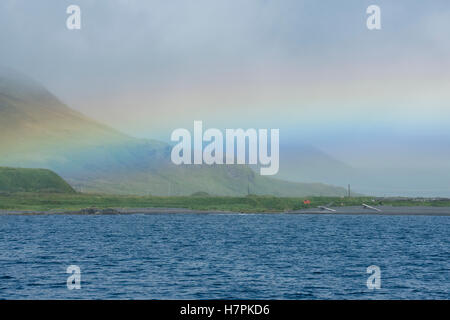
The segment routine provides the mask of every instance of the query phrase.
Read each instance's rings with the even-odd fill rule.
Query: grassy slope
[[[157,197],[121,196],[86,194],[49,194],[27,193],[14,193],[12,194],[0,194],[0,210],[29,210],[36,211],[59,210],[65,211],[76,210],[92,207],[103,209],[108,208],[184,208],[196,210],[216,210],[242,212],[280,212],[324,205],[332,205],[336,206],[343,205],[361,205],[361,203],[379,204],[379,201],[372,202],[373,198],[365,197],[344,198],[336,197],[310,197],[311,205],[303,205],[304,198],[281,198],[268,196],[222,197],[197,196],[193,197]],[[415,202],[408,199],[402,200],[384,199],[382,204],[398,206],[412,206],[416,205],[427,206],[450,206],[450,201],[437,201],[425,200],[421,202]]]
[[[14,168],[0,167],[0,192],[45,192],[68,193],[75,193],[71,186],[55,173],[46,169],[30,169]]]
[[[14,72],[2,74],[0,69],[0,166],[31,168],[46,168],[56,172],[79,191],[115,194],[162,195],[187,195],[203,191],[220,196],[241,196],[246,194],[250,183],[250,193],[282,196],[331,195],[338,196],[346,194],[345,189],[321,184],[306,184],[289,182],[256,175],[246,166],[174,166],[170,160],[170,146],[164,143],[152,140],[135,139],[94,121],[76,112],[65,105],[39,84]]]
[[[205,165],[199,166],[184,166],[166,165],[155,171],[151,169],[136,173],[125,173],[122,177],[119,172],[116,177],[112,176],[107,179],[90,180],[80,184],[76,181],[69,180],[79,191],[93,193],[102,193],[128,195],[186,196],[196,192],[207,192],[212,195],[229,196],[239,196],[246,195],[250,189],[250,194],[299,197],[312,195],[321,196],[342,196],[346,194],[346,189],[318,183],[295,183],[261,176],[247,167],[235,165],[230,166],[220,165],[213,167]]]

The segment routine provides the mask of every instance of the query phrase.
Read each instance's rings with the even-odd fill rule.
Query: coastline
[[[0,215],[115,215],[138,214],[252,214],[256,213],[261,214],[314,214],[321,215],[325,214],[332,215],[369,215],[390,216],[394,215],[435,216],[450,216],[450,207],[416,206],[374,206],[377,210],[366,208],[362,206],[344,206],[342,207],[330,207],[329,209],[311,208],[298,210],[282,211],[272,211],[248,212],[234,211],[212,210],[195,210],[184,208],[168,208],[164,207],[136,208],[110,208],[106,209],[92,208],[88,208],[80,210],[46,210],[42,211],[24,210],[0,210]]]

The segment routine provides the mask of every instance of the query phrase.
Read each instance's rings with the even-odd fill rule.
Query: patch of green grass
[[[0,167],[0,192],[29,192],[76,193],[71,186],[59,176],[55,173],[46,169],[33,169]]]
[[[368,197],[341,198],[337,197],[312,197],[304,198],[261,196],[233,197],[216,197],[212,196],[178,197],[140,196],[124,196],[74,193],[70,194],[56,193],[2,193],[0,197],[0,209],[4,210],[57,211],[67,211],[78,210],[93,207],[101,209],[112,208],[183,208],[195,210],[214,211],[253,212],[282,212],[322,206],[358,206],[364,203],[371,205],[416,206],[450,206],[450,200],[435,201],[428,199],[417,201],[410,199],[399,200],[391,199],[379,199]],[[304,199],[309,199],[312,203],[308,205],[303,204]]]

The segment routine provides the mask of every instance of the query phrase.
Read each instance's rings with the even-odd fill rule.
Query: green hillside
[[[43,192],[66,193],[74,193],[73,188],[59,176],[55,173],[46,169],[30,169],[16,168],[0,167],[0,192]]]
[[[232,165],[228,166],[222,165],[215,166],[201,165],[193,165],[177,166],[170,164],[163,164],[156,170],[148,170],[111,173],[107,179],[103,177],[67,180],[79,191],[93,193],[103,193],[123,195],[183,196],[190,195],[199,192],[206,192],[213,196],[243,196],[248,194],[261,195],[266,195],[290,197],[317,196],[344,196],[348,193],[344,188],[318,183],[304,183],[292,182],[261,176],[248,167],[241,165]]]
[[[346,189],[320,184],[290,182],[259,175],[247,166],[237,165],[210,166],[206,165],[175,166],[170,159],[171,146],[166,143],[154,140],[136,139],[95,121],[71,109],[38,83],[14,71],[0,69],[0,167],[45,168],[54,171],[70,184],[78,191],[127,195],[184,196],[199,192],[207,192],[211,195],[224,196],[241,196],[250,193],[259,195],[298,196],[320,195],[325,196],[341,196],[346,194]]]

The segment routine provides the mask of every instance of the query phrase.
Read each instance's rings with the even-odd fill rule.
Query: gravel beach
[[[299,214],[331,214],[354,215],[421,215],[450,216],[450,207],[413,206],[404,207],[382,206],[374,206],[377,210],[360,206],[342,206],[344,207],[315,208],[292,211],[280,212],[278,213]],[[0,210],[0,215],[38,215],[61,214],[86,214],[90,215],[125,214],[169,214],[180,213],[201,214],[214,213],[239,214],[239,212],[225,211],[210,211],[195,210],[180,208],[120,208],[100,209],[91,208],[75,211],[30,211],[8,210]]]

